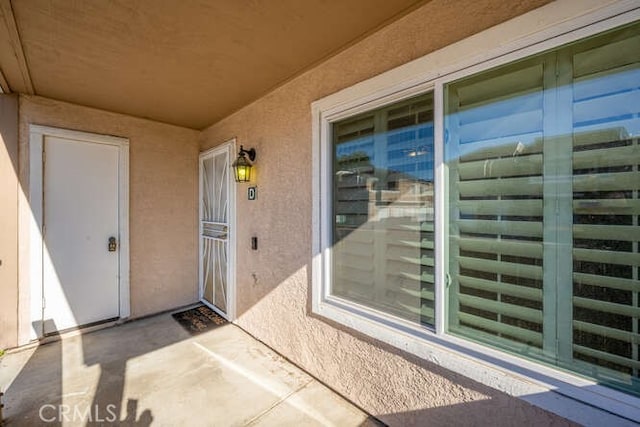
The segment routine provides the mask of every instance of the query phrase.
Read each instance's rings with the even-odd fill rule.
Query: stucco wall
[[[247,201],[245,184],[237,187],[237,250],[238,324],[366,410],[393,425],[544,425],[565,424],[565,420],[514,398],[313,315],[310,309],[310,279],[312,219],[311,102],[471,35],[543,4],[546,0],[509,1],[495,0],[434,0],[328,60],[204,131],[202,135],[201,150],[207,149],[237,136],[237,143],[256,148],[258,199]],[[250,236],[259,238],[259,251],[250,251]]]
[[[193,130],[38,97],[20,95],[20,172],[22,191],[27,193],[29,170],[28,159],[29,123],[117,136],[128,138],[130,143],[129,190],[130,202],[130,277],[131,317],[137,317],[195,302],[198,296],[197,279],[198,132]],[[20,277],[20,289],[28,289],[28,277]],[[21,252],[21,263],[26,258]],[[21,223],[26,223],[26,218],[21,218]]]
[[[17,312],[18,290],[17,284],[18,270],[18,236],[17,232],[18,222],[18,179],[17,175],[18,167],[18,97],[10,95],[0,95],[0,239],[0,349],[15,346],[17,342]]]

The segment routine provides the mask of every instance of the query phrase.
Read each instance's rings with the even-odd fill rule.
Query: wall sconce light
[[[234,169],[235,178],[236,182],[249,182],[251,177],[252,163],[255,159],[256,155],[256,152],[254,148],[248,150],[244,150],[242,144],[237,158],[232,165]]]

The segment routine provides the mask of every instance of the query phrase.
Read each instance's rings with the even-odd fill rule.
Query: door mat
[[[228,323],[225,319],[206,306],[202,305],[197,307],[180,312],[172,314],[172,317],[185,329],[192,335],[196,335],[207,331]]]

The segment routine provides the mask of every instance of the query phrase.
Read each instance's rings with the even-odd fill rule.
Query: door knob
[[[117,242],[115,237],[110,237],[108,240],[108,251],[111,252],[115,252],[117,248]]]

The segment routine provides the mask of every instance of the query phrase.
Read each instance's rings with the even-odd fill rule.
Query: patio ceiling
[[[4,91],[27,93],[197,129],[206,127],[254,100],[326,57],[413,9],[426,0],[137,0],[86,1],[63,0],[0,0],[0,84]]]

